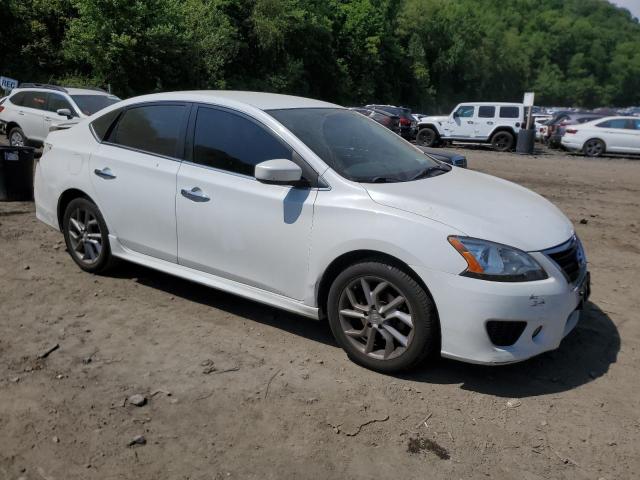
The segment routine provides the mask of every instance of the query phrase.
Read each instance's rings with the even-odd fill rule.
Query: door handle
[[[471,121],[467,121],[468,124],[472,124],[475,122]]]
[[[106,167],[102,169],[96,169],[94,170],[94,174],[104,179],[115,179],[116,177],[108,167]]]
[[[181,194],[186,198],[195,202],[208,202],[211,198],[203,192],[199,187],[194,187],[189,190],[185,189],[181,189]]]
[[[18,111],[18,114],[20,115],[24,115],[26,114],[22,111]]]
[[[492,121],[487,121],[487,125],[492,125],[495,123]]]
[[[51,121],[54,119],[50,117],[45,117],[44,120],[47,121]]]

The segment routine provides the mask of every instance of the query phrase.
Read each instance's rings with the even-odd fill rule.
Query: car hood
[[[447,225],[469,236],[509,245],[525,251],[539,251],[561,244],[572,236],[574,229],[569,219],[553,204],[541,196],[517,184],[488,175],[459,168],[454,168],[449,172],[438,176],[416,181],[381,184],[361,184],[376,203],[416,214]]]
[[[435,123],[442,122],[448,119],[450,117],[446,116],[428,116],[426,117],[422,117],[420,121],[420,123]]]

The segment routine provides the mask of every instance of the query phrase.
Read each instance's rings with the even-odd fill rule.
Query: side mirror
[[[256,165],[254,175],[257,180],[265,183],[276,184],[293,184],[300,181],[302,178],[302,168],[290,160],[286,159],[275,159],[273,160],[267,160]]]
[[[73,115],[70,109],[66,108],[62,108],[64,109],[58,109],[56,112],[58,115],[67,117],[67,119],[70,119],[74,116]]]
[[[453,112],[452,117],[454,118],[458,118],[459,116],[458,112],[457,110]]]

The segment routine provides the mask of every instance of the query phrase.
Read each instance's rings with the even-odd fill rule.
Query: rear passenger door
[[[17,121],[19,125],[28,139],[38,142],[43,142],[49,129],[45,131],[44,120],[45,112],[47,101],[47,93],[35,91],[27,91],[22,99],[21,104],[17,109],[18,116]]]
[[[475,137],[481,140],[487,139],[495,127],[496,106],[489,106],[483,105],[478,107],[475,120]]]
[[[182,164],[178,175],[176,205],[179,263],[188,267],[295,299],[302,300],[305,289],[314,201],[318,190],[310,187],[268,184],[257,181],[254,176],[254,165],[267,160],[284,158],[299,163],[304,173],[309,167],[273,131],[257,121],[239,112],[220,107],[198,106],[192,117],[188,136],[193,148],[187,148],[187,159]]]
[[[90,158],[90,174],[100,210],[105,218],[111,234],[116,236],[123,246],[132,251],[175,263],[177,259],[176,221],[175,214],[176,178],[184,151],[184,140],[190,104],[176,102],[161,102],[135,105],[128,107],[118,114],[114,124],[105,126],[99,119],[113,117],[112,111],[92,123],[94,134],[102,142]]]

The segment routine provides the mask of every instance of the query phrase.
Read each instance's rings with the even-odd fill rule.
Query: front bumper
[[[413,267],[428,287],[438,310],[441,329],[441,356],[478,364],[504,364],[522,361],[547,351],[558,348],[562,340],[578,323],[587,294],[585,284],[589,279],[586,268],[575,283],[570,284],[558,266],[544,254],[539,252],[531,254],[549,274],[549,278],[541,281],[514,283],[485,281],[431,270],[419,267]],[[527,323],[519,338],[511,346],[497,346],[492,343],[486,327],[488,321],[522,321]]]

